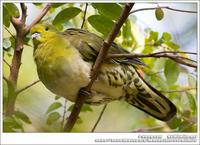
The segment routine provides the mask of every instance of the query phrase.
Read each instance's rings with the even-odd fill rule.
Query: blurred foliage
[[[11,16],[18,17],[19,17],[19,11],[16,5],[12,3],[4,3],[3,6],[3,24],[7,27],[11,26],[10,25],[10,20]]]
[[[196,70],[192,70],[192,74],[186,67],[180,65],[169,59],[163,58],[144,58],[143,61],[149,66],[144,68],[143,68],[145,80],[163,93],[177,106],[178,114],[172,119],[165,123],[161,122],[123,102],[114,102],[109,105],[106,110],[107,117],[102,118],[101,130],[105,131],[110,126],[116,127],[119,120],[122,120],[123,124],[132,131],[136,128],[146,128],[161,125],[164,127],[158,130],[161,132],[166,130],[172,132],[197,132],[197,96],[196,92],[197,84]],[[67,118],[73,107],[72,102],[67,102],[67,104],[61,96],[56,96],[53,100],[49,101],[48,105],[44,104],[45,107],[40,107],[45,111],[39,118],[45,118],[42,123],[43,126],[38,130],[37,129],[40,123],[34,124],[32,113],[27,114],[25,109],[22,111],[16,110],[12,117],[3,117],[3,132],[30,132],[29,128],[25,128],[29,125],[36,126],[36,131],[47,131],[60,131]],[[167,32],[160,34],[148,28],[144,30],[145,34],[139,32],[136,34],[132,32],[138,31],[136,23],[137,21],[137,16],[130,16],[123,26],[115,41],[125,49],[133,51],[137,49],[142,53],[150,53],[167,50],[181,51],[180,46],[174,42],[171,34]],[[84,29],[95,33],[103,37],[107,36],[122,10],[124,4],[106,3],[91,3],[86,14],[86,20],[84,25]],[[63,3],[54,3],[48,14],[44,18],[42,22],[47,23],[51,23],[61,30],[71,27],[80,27],[83,19],[85,4]],[[9,63],[13,55],[13,51],[15,46],[15,40],[13,37],[14,30],[10,22],[11,16],[19,17],[19,12],[18,7],[13,3],[3,3],[3,19],[4,31],[10,31],[7,35],[3,35],[3,56]],[[73,130],[78,132],[91,129],[95,121],[101,110],[101,106],[97,106],[83,105],[80,115]],[[164,16],[164,11],[158,7],[155,11],[155,16],[157,20],[162,20]],[[4,80],[3,85],[3,109],[4,111],[7,97],[7,86]],[[44,7],[44,3],[33,3],[36,9],[41,9]],[[29,36],[26,36],[25,45],[32,46]],[[145,37],[143,45],[139,47],[139,40],[144,39],[139,36],[141,36]],[[36,92],[34,89],[28,94],[31,96],[35,96]],[[125,114],[130,118],[123,118],[123,114]],[[187,81],[182,81],[182,77],[187,78]],[[180,54],[186,57],[190,57],[185,54]],[[3,69],[7,70],[5,64]],[[25,60],[30,62],[30,58]],[[11,31],[13,36],[9,35]],[[25,71],[31,71],[29,68]],[[26,76],[19,76],[25,78]],[[27,98],[30,100],[34,98]],[[196,75],[192,75],[193,72]]]

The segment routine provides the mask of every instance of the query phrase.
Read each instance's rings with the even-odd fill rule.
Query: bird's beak
[[[41,37],[40,33],[36,32],[31,35],[31,36],[33,39],[37,39]]]

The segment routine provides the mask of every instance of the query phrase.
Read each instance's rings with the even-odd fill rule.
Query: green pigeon
[[[80,89],[88,85],[91,79],[90,80],[91,69],[102,46],[104,40],[98,36],[85,30],[72,28],[68,29],[63,32],[58,31],[53,25],[47,24],[36,24],[31,30],[34,46],[34,57],[37,67],[38,76],[42,83],[52,92],[57,95],[62,96],[68,100],[75,102],[78,93]],[[138,59],[134,58],[130,59],[124,58],[114,59],[104,60],[97,78],[91,89],[91,95],[86,99],[85,103],[90,104],[102,104],[111,102],[115,100],[123,100],[154,117],[160,120],[165,121],[170,120],[176,113],[176,108],[174,104],[162,94],[145,81],[138,72],[137,66],[144,64]],[[115,54],[130,53],[115,43],[112,43],[108,53]]]

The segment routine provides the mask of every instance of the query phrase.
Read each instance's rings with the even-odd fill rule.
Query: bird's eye
[[[48,31],[50,29],[47,27],[46,26],[45,31]]]

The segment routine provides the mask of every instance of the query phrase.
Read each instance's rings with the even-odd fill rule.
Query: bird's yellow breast
[[[66,45],[66,43],[62,44],[62,42],[61,42],[57,45],[53,45],[47,44],[50,42],[46,42],[43,44],[39,45],[37,49],[35,50],[34,55],[37,66],[38,75],[40,79],[49,90],[58,95],[66,97],[67,99],[71,101],[75,101],[78,92],[80,88],[84,87],[88,84],[90,80],[90,76],[91,64],[84,61],[79,53],[75,48],[71,48]]]

